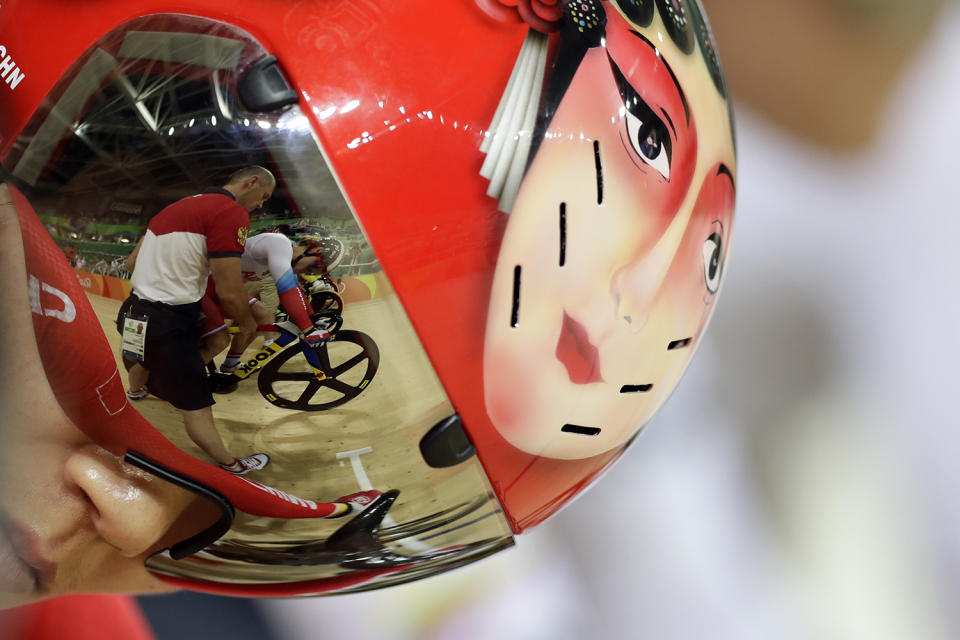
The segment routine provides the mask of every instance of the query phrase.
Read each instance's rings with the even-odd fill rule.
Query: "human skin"
[[[46,377],[37,345],[26,284],[27,278],[20,228],[9,189],[0,184],[0,279],[6,295],[7,310],[0,317],[0,335],[4,336],[0,366],[0,468],[0,607],[8,607],[71,592],[122,592],[155,593],[171,589],[144,570],[144,558],[163,547],[194,534],[209,522],[208,508],[191,493],[127,465],[116,456],[100,448],[75,426],[60,406]]]
[[[649,41],[637,37],[616,14],[610,12],[604,46],[589,50],[567,90],[523,182],[505,232],[494,277],[484,350],[484,391],[487,410],[495,427],[513,446],[533,455],[564,459],[588,458],[624,444],[659,408],[683,372],[710,313],[722,271],[723,255],[733,210],[732,153],[715,144],[698,156],[702,136],[693,106],[688,118],[680,90]],[[636,143],[637,122],[628,113],[641,102],[642,120],[659,119],[672,152],[644,156]],[[565,431],[565,424],[586,428],[590,433]],[[690,339],[685,347],[670,349],[671,343]],[[718,259],[708,283],[709,262]],[[622,75],[619,84],[611,59]],[[561,209],[565,238],[561,242]],[[510,310],[518,308],[514,324]]]

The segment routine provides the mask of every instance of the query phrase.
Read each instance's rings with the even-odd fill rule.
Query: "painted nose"
[[[638,332],[646,323],[657,292],[662,281],[654,271],[629,267],[618,271],[613,280],[613,298],[617,323],[626,323],[629,330]]]
[[[617,270],[612,279],[611,293],[616,311],[617,322],[626,323],[631,331],[638,331],[646,324],[654,304],[663,287],[671,266],[677,254],[686,221],[675,220],[656,244],[644,254],[636,257],[631,261]]]

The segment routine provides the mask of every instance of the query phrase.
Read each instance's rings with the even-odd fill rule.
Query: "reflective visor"
[[[147,568],[169,582],[197,589],[245,595],[283,595],[364,590],[420,578],[473,561],[512,544],[511,528],[449,400],[364,231],[344,195],[293,89],[270,53],[247,33],[224,23],[183,15],[155,15],[129,22],[100,39],[65,74],[27,124],[5,161],[18,189],[15,202],[24,232],[29,274],[36,279],[40,355],[75,363],[47,371],[67,415],[94,441],[130,463],[190,490],[217,507],[217,516],[196,525],[197,533],[150,557]],[[298,282],[332,339],[308,353],[301,345],[301,332],[280,306],[277,325],[264,325],[233,374],[210,373],[220,390],[212,410],[219,437],[239,456],[260,451],[271,456],[268,466],[239,477],[220,468],[188,435],[180,411],[154,395],[132,403],[116,318],[132,289],[125,262],[152,218],[171,203],[223,184],[234,171],[250,165],[266,166],[276,178],[276,188],[263,206],[250,212],[249,237],[278,232],[323,259],[329,277],[308,274]],[[248,272],[248,285],[270,287],[269,273]],[[372,489],[350,506],[346,497]],[[75,315],[66,323],[62,317],[69,306]]]

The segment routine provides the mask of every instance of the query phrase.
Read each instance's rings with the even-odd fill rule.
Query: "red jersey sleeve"
[[[243,252],[249,230],[249,213],[240,205],[231,201],[226,207],[210,218],[207,233],[207,250],[209,258],[230,257],[239,257]]]

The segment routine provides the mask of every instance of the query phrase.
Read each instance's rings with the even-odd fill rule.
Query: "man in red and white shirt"
[[[241,474],[262,468],[269,462],[269,456],[261,453],[239,459],[228,452],[215,427],[211,407],[214,402],[205,370],[205,362],[197,342],[197,323],[200,318],[201,302],[210,275],[216,284],[220,302],[239,327],[239,343],[246,346],[255,336],[257,324],[251,313],[242,280],[240,260],[249,230],[249,212],[258,208],[271,196],[275,186],[274,176],[263,167],[251,166],[235,172],[223,187],[182,199],[168,206],[152,218],[138,247],[131,281],[133,292],[123,304],[117,319],[118,330],[123,334],[127,319],[146,320],[146,336],[142,348],[142,364],[149,373],[151,393],[169,402],[182,413],[188,434],[196,444],[228,471]]]

